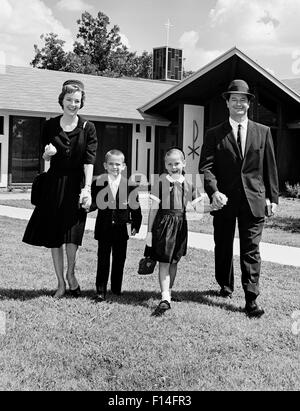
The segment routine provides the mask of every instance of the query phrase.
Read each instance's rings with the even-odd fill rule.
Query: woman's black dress
[[[79,197],[81,189],[84,185],[84,164],[95,164],[97,145],[97,139],[95,127],[93,123],[89,122],[84,126],[85,121],[80,116],[77,127],[72,131],[67,133],[63,131],[60,125],[60,120],[61,116],[45,121],[43,133],[43,147],[47,144],[51,143],[57,148],[57,153],[51,158],[50,167],[47,173],[42,202],[35,208],[24,233],[23,242],[33,245],[40,246],[44,246],[48,248],[59,248],[62,244],[71,243],[81,245],[86,221],[86,211],[79,206]]]

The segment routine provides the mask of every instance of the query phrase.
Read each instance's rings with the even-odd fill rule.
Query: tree
[[[81,19],[77,20],[77,24],[79,25],[77,37],[82,41],[80,42],[75,42],[74,47],[74,53],[80,56],[87,55],[91,57],[91,63],[97,66],[99,71],[106,70],[108,67],[108,60],[111,52],[121,46],[121,38],[119,34],[119,27],[115,25],[109,30],[108,29],[110,22],[108,17],[104,13],[98,12],[97,18],[93,18],[91,14],[85,11],[82,15]]]
[[[146,51],[143,51],[142,55],[136,57],[137,61],[138,71],[138,77],[145,78],[152,78],[153,64],[153,54]]]
[[[99,11],[95,19],[89,12],[84,12],[79,20],[77,20],[78,28],[77,41],[74,42],[72,52],[65,52],[63,48],[65,41],[59,39],[57,34],[51,33],[40,36],[45,43],[44,47],[40,50],[37,45],[34,45],[35,52],[35,56],[30,64],[35,67],[47,69],[98,75],[103,75],[113,77],[119,77],[123,76],[136,77],[151,78],[152,74],[152,54],[145,51],[139,57],[136,52],[131,52],[126,46],[122,44],[119,32],[119,27],[115,24],[111,29],[109,18],[103,13]]]
[[[30,64],[34,67],[51,70],[92,74],[98,74],[96,66],[91,63],[91,58],[88,56],[82,56],[80,57],[73,52],[65,52],[63,48],[65,41],[59,39],[57,34],[49,33],[45,35],[41,35],[41,38],[45,43],[44,47],[40,50],[37,45],[34,45],[35,52],[35,56]]]
[[[34,67],[46,69],[51,70],[61,70],[65,66],[66,62],[66,54],[63,48],[65,41],[59,39],[57,34],[49,33],[44,35],[39,36],[45,43],[44,47],[40,50],[37,45],[34,45],[35,54],[34,58],[30,64]]]
[[[183,70],[183,79],[187,78],[188,77],[189,77],[195,73],[194,71],[190,70],[189,71]]]
[[[86,55],[82,56],[79,56],[73,52],[69,52],[66,56],[66,60],[65,65],[61,70],[68,72],[79,73],[95,75],[99,75],[99,72],[97,66],[91,63],[91,57]]]
[[[142,55],[138,56],[136,52],[130,52],[126,46],[122,45],[123,46],[112,52],[108,60],[108,67],[104,74],[108,76],[119,77],[125,76],[128,77],[152,78],[152,53],[148,53],[147,51],[143,51]]]
[[[135,77],[136,75],[136,71],[135,62],[136,52],[130,52],[127,46],[123,45],[115,50],[111,51],[110,55],[108,56],[106,72],[102,73],[109,76],[118,77],[124,76]]]

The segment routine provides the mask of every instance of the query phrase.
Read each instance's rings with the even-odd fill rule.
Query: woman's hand
[[[79,199],[79,202],[82,208],[86,210],[86,212],[88,212],[90,208],[92,203],[91,192],[89,187],[84,187],[81,191]]]
[[[44,160],[49,161],[51,157],[57,153],[57,151],[55,147],[50,143],[51,144],[46,145],[44,150],[43,157]]]

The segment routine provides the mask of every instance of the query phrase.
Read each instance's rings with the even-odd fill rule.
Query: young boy
[[[96,283],[96,300],[99,302],[105,301],[106,297],[110,266],[110,256],[112,252],[111,284],[111,290],[113,294],[121,295],[122,282],[124,266],[126,258],[128,235],[135,235],[139,231],[142,220],[141,210],[137,195],[133,191],[136,187],[128,184],[128,180],[120,174],[126,167],[124,154],[120,151],[115,149],[109,151],[105,156],[104,166],[106,173],[98,177],[92,184],[92,191],[93,203],[96,203],[98,211],[95,228],[94,238],[98,241],[98,257]]]

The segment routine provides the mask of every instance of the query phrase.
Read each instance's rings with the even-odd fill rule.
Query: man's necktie
[[[241,141],[241,126],[242,128],[241,124],[238,124],[237,138],[237,142],[242,158],[243,156]]]

